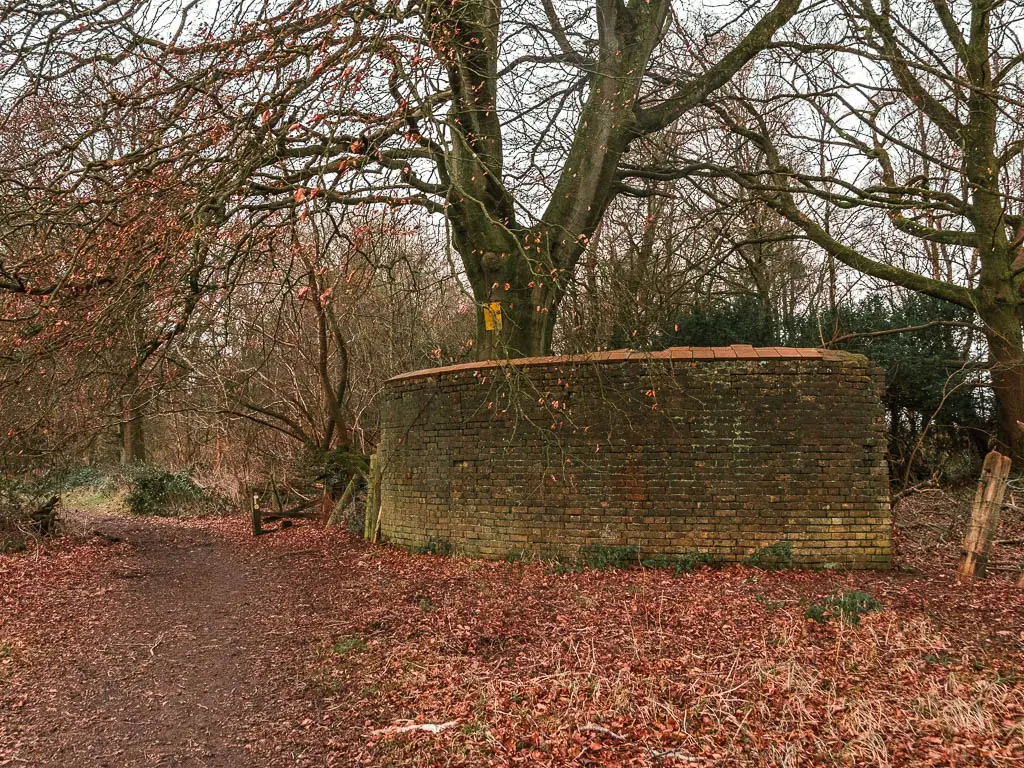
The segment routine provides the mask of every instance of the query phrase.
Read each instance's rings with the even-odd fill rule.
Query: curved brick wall
[[[888,567],[890,559],[891,533],[880,369],[860,356],[830,350],[729,348],[675,348],[657,353],[614,352],[578,357],[555,357],[457,366],[405,374],[386,382],[382,407],[382,532],[387,539],[405,547],[421,547],[431,539],[448,541],[464,554],[497,558],[520,550],[572,558],[585,544],[636,545],[645,554],[686,554],[701,550],[725,561],[737,561],[763,546],[789,541],[797,564],[812,566]]]

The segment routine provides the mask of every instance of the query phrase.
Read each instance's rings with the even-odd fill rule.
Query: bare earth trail
[[[566,572],[544,564],[494,563],[405,553],[310,524],[253,540],[244,519],[170,520],[107,517],[87,519],[87,540],[58,540],[39,551],[0,557],[0,766],[140,767],[389,766],[635,766],[978,766],[1014,768],[1024,764],[1024,593],[1006,576],[959,588],[952,579],[956,545],[894,573],[768,572],[739,567],[680,574],[648,569]],[[885,605],[853,626],[832,618],[822,624],[805,617],[807,607],[849,588],[868,592]],[[440,732],[402,727],[441,724]]]
[[[280,557],[262,557],[210,531],[161,520],[140,521],[104,517],[91,522],[91,528],[123,542],[114,546],[117,555],[87,583],[67,585],[96,611],[63,628],[61,616],[53,616],[54,639],[69,646],[47,655],[33,671],[32,687],[16,714],[22,728],[7,714],[0,716],[0,727],[15,728],[13,764],[68,766],[210,766],[301,765],[309,741],[321,752],[326,741],[310,739],[308,726],[324,717],[297,672],[292,658],[307,655],[310,646],[304,630],[314,618],[308,598],[296,592],[287,550]]]

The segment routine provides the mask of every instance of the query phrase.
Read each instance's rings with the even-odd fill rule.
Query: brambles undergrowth
[[[691,573],[701,568],[708,567],[714,567],[721,564],[710,552],[695,551],[675,556],[656,556],[642,559],[642,564],[645,568],[662,569],[672,571],[674,575],[678,576],[685,573]]]
[[[609,545],[595,544],[582,547],[579,554],[579,562],[581,566],[595,569],[618,568],[626,568],[640,564],[640,553],[638,547],[625,545]]]
[[[555,574],[580,573],[589,568],[594,570],[639,568],[670,571],[677,576],[686,573],[691,573],[703,567],[714,567],[721,564],[711,553],[699,551],[689,552],[678,555],[665,555],[643,556],[636,546],[595,544],[582,547],[575,561],[556,560],[553,570]]]
[[[805,610],[805,617],[820,623],[826,623],[831,616],[847,624],[853,626],[859,625],[862,614],[883,610],[883,604],[868,593],[855,590],[846,590],[835,593],[825,600],[823,604],[811,603]]]
[[[530,562],[534,559],[534,555],[529,550],[522,548],[511,548],[505,555],[503,559],[507,562],[512,563],[523,563]]]
[[[41,491],[35,482],[20,482],[0,477],[0,554],[20,552],[26,549],[31,539],[56,533],[58,529],[59,498]]]
[[[174,472],[151,466],[140,465],[129,467],[68,466],[52,469],[38,476],[0,480],[0,550],[23,549],[26,535],[48,531],[41,531],[38,511],[53,498],[59,498],[60,508],[104,514],[122,514],[126,512],[141,516],[199,516],[228,513],[231,506],[227,498],[201,486],[185,471]]]
[[[754,599],[756,603],[763,606],[767,610],[772,611],[779,610],[785,607],[786,603],[784,600],[774,600],[762,594],[757,594]]]
[[[40,493],[61,494],[81,489],[112,490],[116,485],[116,479],[113,474],[95,466],[70,466],[51,469],[33,483]]]
[[[745,557],[742,564],[766,570],[775,570],[793,567],[793,557],[792,544],[787,541],[780,541],[773,544],[762,547]]]
[[[680,555],[663,555],[643,556],[636,546],[595,544],[582,547],[575,562],[570,563],[562,562],[556,566],[556,573],[581,572],[587,568],[601,570],[610,568],[619,569],[637,567],[671,571],[676,576],[706,567],[715,567],[723,564],[712,553],[700,551],[687,552]],[[743,560],[742,564],[767,570],[785,569],[793,566],[792,544],[788,542],[782,541],[759,549]]]
[[[439,539],[434,537],[430,537],[426,544],[416,550],[416,554],[426,554],[446,557],[454,554],[454,547],[452,543],[445,539]]]

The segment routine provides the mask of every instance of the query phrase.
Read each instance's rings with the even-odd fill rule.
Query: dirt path
[[[566,572],[549,564],[495,563],[405,553],[310,524],[254,540],[242,518],[192,521],[97,518],[86,529],[103,531],[83,542],[58,540],[37,553],[0,557],[0,767],[292,766],[622,768],[789,766],[977,766],[1013,768],[1024,764],[1024,593],[1006,576],[961,588],[952,579],[956,553],[894,573],[768,572],[738,567],[676,575],[655,569]],[[823,605],[846,589],[867,592],[885,606],[852,625],[835,618],[809,620],[808,605]]]
[[[115,518],[93,520],[90,527],[120,541],[115,558],[88,583],[69,584],[67,589],[86,602],[87,612],[66,626],[58,612],[47,618],[55,642],[71,644],[56,653],[30,652],[30,680],[23,680],[22,698],[10,704],[15,716],[0,713],[0,728],[15,731],[9,764],[59,766],[235,766],[304,764],[303,753],[324,746],[308,737],[309,725],[321,719],[315,695],[311,699],[293,658],[309,655],[310,638],[303,633],[311,616],[284,557],[259,558],[212,532],[167,521],[139,522]],[[0,738],[0,765],[4,765],[3,742]]]

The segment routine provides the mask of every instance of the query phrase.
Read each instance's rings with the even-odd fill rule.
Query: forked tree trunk
[[[451,96],[447,117],[451,140],[441,166],[446,198],[445,215],[451,227],[452,242],[462,259],[477,305],[477,359],[498,359],[549,354],[559,302],[581,256],[623,181],[618,164],[635,139],[664,130],[728,81],[770,43],[775,33],[798,12],[801,0],[779,0],[719,61],[691,81],[666,84],[666,99],[648,108],[641,104],[645,73],[666,31],[673,10],[670,0],[623,2],[603,0],[595,4],[596,40],[592,61],[587,61],[588,89],[582,101],[575,130],[543,213],[533,225],[517,223],[522,206],[505,183],[505,155],[498,95],[502,6],[500,0],[464,0],[430,5],[426,30],[429,42],[446,69]],[[545,6],[564,54],[578,60],[557,22],[555,6]]]
[[[558,305],[562,294],[557,271],[552,275],[550,253],[540,250],[546,246],[546,238],[536,230],[524,230],[515,235],[501,228],[466,225],[457,231],[457,244],[467,268],[476,305],[476,327],[475,354],[478,360],[509,359],[550,355]]]
[[[512,283],[499,282],[497,287],[490,291],[484,301],[478,301],[476,355],[479,360],[506,359],[545,356],[551,352],[558,302],[551,289],[537,286],[535,280],[535,286],[516,289]]]

